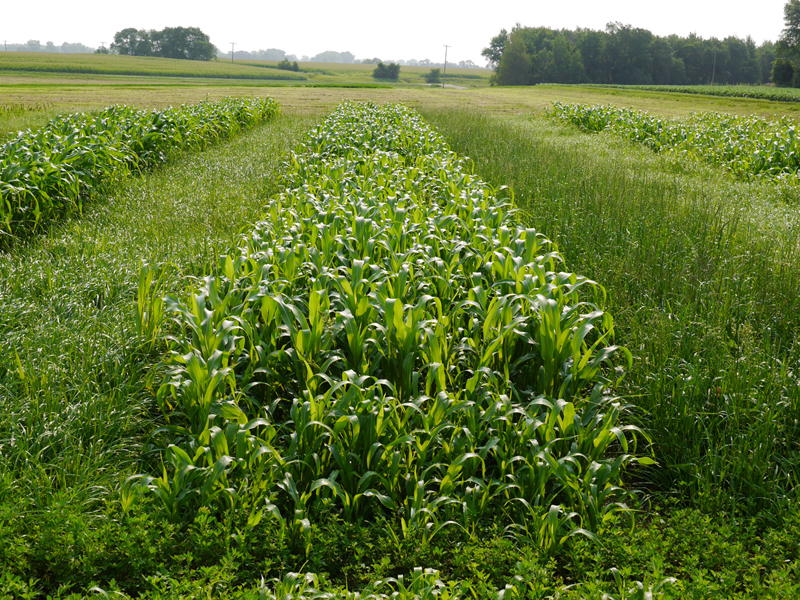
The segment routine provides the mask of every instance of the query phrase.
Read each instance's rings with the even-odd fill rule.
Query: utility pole
[[[7,51],[7,40],[4,40],[4,51],[8,52]]]
[[[232,48],[231,55],[231,61],[233,65],[234,59],[234,53],[235,43],[231,43]]]
[[[446,69],[447,63],[447,53],[450,46],[448,45],[444,45],[445,49],[446,49],[445,54],[444,68],[442,82],[442,88],[445,88]]]

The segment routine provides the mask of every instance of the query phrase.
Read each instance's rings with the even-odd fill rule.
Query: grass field
[[[800,347],[797,341],[800,276],[800,191],[791,184],[737,181],[717,168],[659,155],[604,133],[589,135],[540,115],[554,101],[628,106],[666,117],[711,110],[743,115],[795,117],[796,105],[761,100],[580,87],[437,89],[407,86],[390,89],[264,87],[261,83],[113,75],[0,73],[0,132],[40,126],[55,114],[97,110],[116,102],[151,108],[234,95],[273,97],[283,105],[281,118],[207,151],[193,154],[125,183],[75,217],[0,255],[0,397],[0,591],[10,597],[84,597],[93,586],[148,598],[263,597],[291,592],[310,599],[317,589],[345,599],[355,589],[374,599],[397,590],[400,598],[465,597],[559,598],[643,598],[650,588],[658,598],[796,598],[800,593],[800,513],[797,494],[800,481]],[[138,344],[135,303],[142,260],[164,273],[159,292],[178,296],[216,270],[220,258],[263,216],[279,186],[285,155],[342,100],[399,101],[416,108],[490,185],[511,186],[521,222],[555,242],[568,270],[596,280],[607,292],[606,310],[615,318],[615,341],[633,352],[633,365],[616,391],[630,407],[629,418],[650,435],[657,466],[628,468],[623,481],[636,494],[634,522],[613,514],[596,530],[601,544],[577,535],[548,550],[507,525],[504,502],[493,499],[496,516],[485,518],[470,531],[449,525],[431,538],[423,532],[405,534],[396,516],[348,521],[333,502],[317,502],[304,524],[283,528],[266,513],[255,526],[246,511],[201,510],[191,522],[169,522],[154,499],[146,496],[123,511],[120,489],[125,476],[159,469],[166,419],[156,407],[157,367],[164,350]],[[288,573],[301,571],[317,578],[293,579]],[[332,74],[339,65],[319,66]]]

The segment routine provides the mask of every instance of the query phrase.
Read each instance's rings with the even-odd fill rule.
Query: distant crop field
[[[703,86],[655,85],[632,85],[626,86],[618,85],[598,86],[593,84],[592,87],[603,87],[638,90],[714,96],[724,97],[760,99],[781,102],[800,102],[800,89],[794,88],[783,88],[771,86],[751,86],[747,85],[717,86],[713,85]]]
[[[245,64],[234,64],[218,61],[207,62],[170,59],[163,58],[92,54],[59,55],[59,54],[7,52],[0,55],[0,73],[6,71],[129,75],[175,77],[190,77],[232,79],[291,80],[301,81],[306,79],[305,75],[274,69],[264,69]]]

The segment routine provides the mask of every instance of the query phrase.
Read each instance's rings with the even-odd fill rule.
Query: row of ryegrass
[[[230,98],[156,111],[146,111],[124,106],[112,106],[92,116],[81,113],[56,118],[40,130],[19,132],[0,146],[0,228],[0,244],[32,233],[43,223],[82,212],[85,201],[100,194],[119,179],[162,163],[181,152],[201,149],[276,116],[279,111],[278,103],[268,98]]]
[[[622,423],[625,407],[611,394],[619,348],[613,345],[613,319],[602,311],[603,290],[593,282],[564,270],[560,255],[535,230],[518,227],[510,202],[482,182],[416,114],[403,106],[344,103],[308,138],[301,153],[292,156],[282,191],[240,250],[223,258],[216,277],[206,277],[183,298],[142,295],[143,337],[159,337],[159,314],[181,327],[168,336],[170,350],[158,396],[170,436],[161,477],[136,480],[122,491],[126,508],[143,485],[156,494],[171,521],[192,520],[199,509],[237,507],[255,525],[263,518],[276,519],[279,527],[308,532],[314,504],[330,502],[347,522],[398,514],[403,538],[420,531],[425,541],[450,524],[472,532],[488,516],[550,554],[575,532],[589,536],[615,513],[628,511],[621,475],[629,465],[650,459],[634,457],[638,429]]]
[[[541,118],[499,117],[467,111],[430,112],[426,116],[443,131],[456,149],[470,156],[489,181],[510,183],[528,222],[555,240],[571,266],[606,284],[618,325],[618,334],[635,353],[634,368],[626,380],[628,398],[641,409],[639,421],[652,437],[659,468],[650,470],[642,483],[700,509],[757,519],[762,525],[777,525],[797,500],[800,465],[800,350],[797,335],[800,318],[800,262],[798,192],[791,186],[739,182],[676,158],[666,159],[605,135],[590,136]]]
[[[552,114],[562,121],[573,124],[588,132],[608,131],[634,142],[641,143],[656,152],[671,153],[720,166],[741,179],[761,178],[769,180],[782,179],[796,183],[800,166],[800,142],[795,135],[796,121],[788,119],[769,120],[754,116],[747,117],[716,113],[699,113],[678,119],[664,119],[645,112],[608,105],[563,104],[555,101]]]

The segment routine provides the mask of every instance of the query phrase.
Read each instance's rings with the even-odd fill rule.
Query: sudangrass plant
[[[251,527],[269,516],[302,537],[310,531],[310,512],[315,499],[331,500],[349,522],[389,512],[398,516],[402,538],[419,533],[426,543],[448,523],[469,529],[499,509],[510,530],[550,554],[576,533],[588,536],[615,513],[628,511],[629,492],[621,487],[625,466],[650,460],[633,456],[642,431],[621,421],[626,408],[610,393],[629,352],[613,344],[613,319],[602,310],[603,289],[594,282],[561,270],[562,259],[547,239],[516,224],[511,202],[482,182],[417,115],[404,107],[345,104],[307,138],[303,151],[290,157],[283,193],[272,199],[267,215],[237,252],[222,258],[217,275],[204,278],[182,298],[165,297],[164,310],[179,331],[168,335],[170,351],[158,397],[170,437],[160,475],[130,479],[124,491],[130,498],[136,486],[147,486],[161,501],[170,520],[192,519],[199,507],[238,507],[249,514]]]
[[[780,179],[796,183],[800,166],[800,142],[796,137],[796,121],[786,118],[776,121],[764,119],[756,116],[746,117],[715,113],[699,113],[680,119],[670,120],[652,116],[645,112],[613,106],[565,104],[555,101],[552,114],[562,121],[574,124],[588,132],[608,131],[632,141],[643,144],[656,152],[671,153],[720,166],[741,179],[759,178],[771,180]]]
[[[228,98],[224,100],[160,111],[140,111],[130,107],[113,106],[92,117],[82,113],[54,119],[44,128],[36,132],[26,131],[10,136],[0,148],[0,222],[3,236],[13,239],[33,232],[44,222],[82,212],[84,201],[104,191],[119,178],[161,164],[181,151],[201,149],[246,127],[253,126],[278,114],[278,104],[270,98],[258,99]]]
[[[638,422],[651,434],[659,468],[640,473],[652,490],[675,495],[694,506],[758,518],[761,523],[777,523],[796,499],[800,474],[800,384],[800,348],[797,342],[800,286],[797,191],[788,185],[737,182],[704,167],[657,155],[604,134],[593,137],[539,118],[493,116],[469,111],[425,112],[457,150],[472,157],[478,171],[490,181],[509,183],[528,223],[552,238],[575,269],[604,282],[617,322],[617,333],[635,353],[634,368],[625,382],[628,400],[640,408]]]

